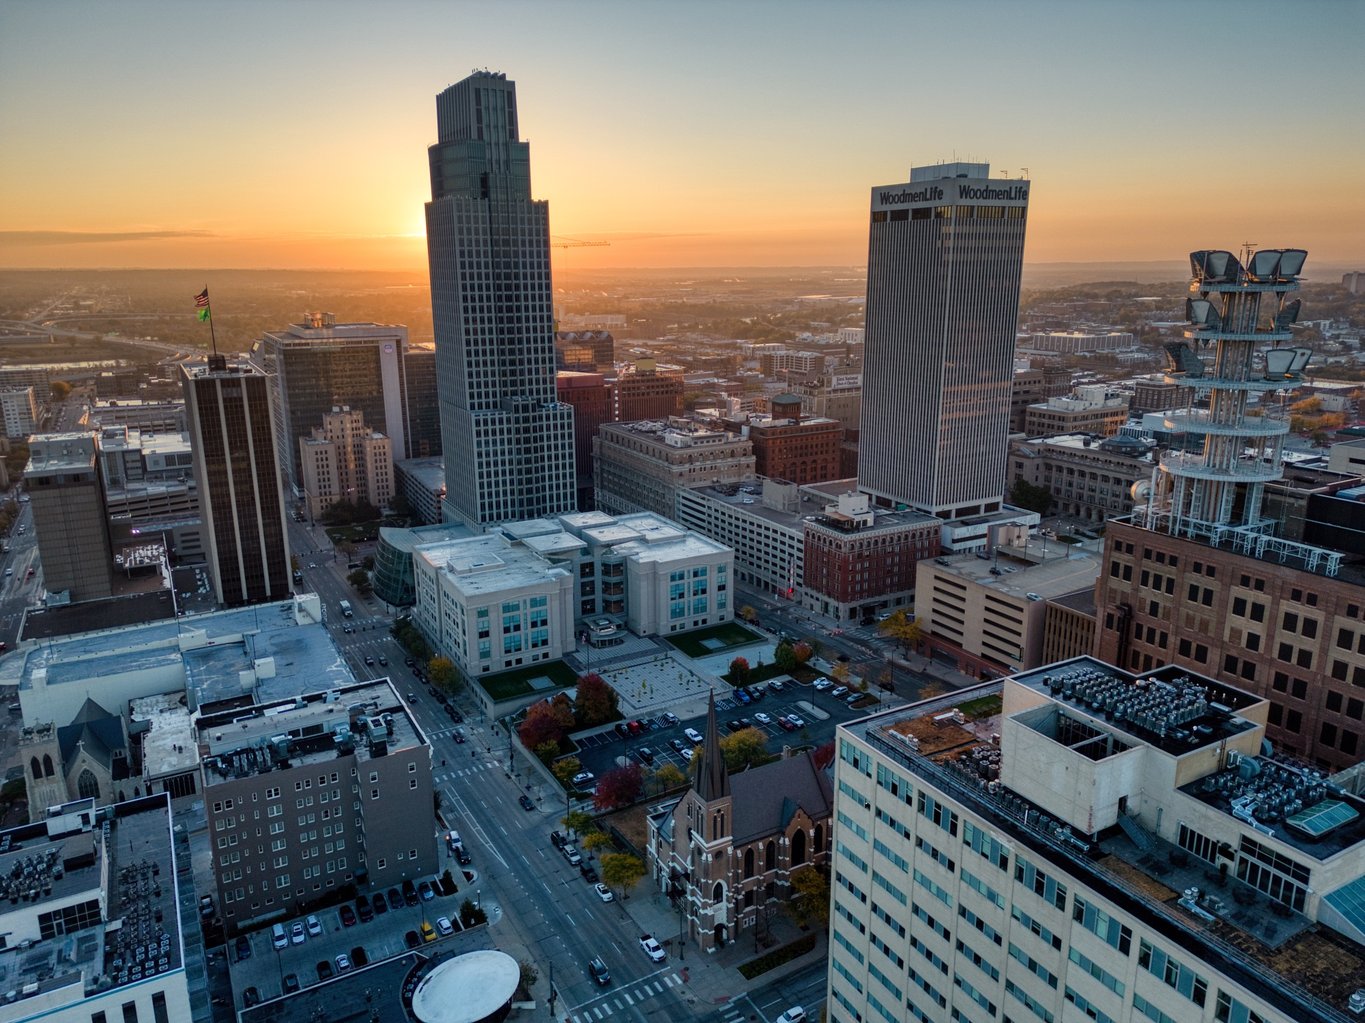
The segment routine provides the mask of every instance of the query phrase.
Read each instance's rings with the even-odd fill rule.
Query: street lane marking
[[[626,1001],[627,1005],[634,1005],[634,1000],[630,996],[629,992],[621,992],[622,996]]]

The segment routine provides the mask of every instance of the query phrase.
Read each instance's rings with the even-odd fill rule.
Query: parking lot
[[[437,895],[414,906],[407,905],[399,892],[399,906],[374,915],[367,923],[357,918],[350,927],[342,922],[342,906],[332,906],[315,912],[319,933],[309,933],[307,915],[281,921],[289,941],[282,947],[276,947],[270,925],[242,936],[251,952],[248,958],[238,958],[238,939],[229,940],[224,949],[230,963],[233,990],[238,993],[239,1005],[244,1004],[246,992],[253,987],[262,1002],[281,996],[286,978],[293,977],[302,989],[337,974],[336,956],[345,955],[352,969],[361,965],[359,958],[372,962],[402,954],[412,945],[408,932],[417,937],[419,945],[439,952],[447,936],[435,932],[439,917],[450,918],[454,934],[460,933],[458,918],[460,904],[474,892],[465,884],[452,896]],[[422,942],[423,923],[433,931],[433,941]],[[302,941],[297,941],[293,931],[294,923],[304,924]],[[328,963],[324,977],[318,972],[320,963]],[[353,900],[345,904],[354,912],[357,906]],[[390,899],[375,892],[373,900]]]
[[[783,688],[777,692],[764,683],[749,689],[761,693],[761,698],[744,704],[734,690],[716,701],[717,723],[722,736],[734,731],[730,723],[754,727],[767,735],[769,752],[778,752],[782,746],[818,746],[831,740],[839,723],[861,717],[877,709],[876,696],[870,693],[863,698],[866,705],[854,709],[847,701],[848,693],[834,698],[835,683],[822,691],[807,683],[798,683],[785,676],[776,680]],[[689,728],[704,734],[705,715],[671,721],[662,713],[639,720],[640,733],[622,736],[617,727],[575,737],[580,749],[578,756],[584,770],[599,776],[632,759],[653,770],[670,763],[686,772],[693,744],[684,733]],[[792,714],[798,715],[805,724],[792,730],[783,729],[777,721]]]

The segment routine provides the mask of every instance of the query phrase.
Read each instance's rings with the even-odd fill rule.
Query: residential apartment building
[[[1365,803],[1302,766],[1262,755],[1267,702],[1229,685],[1171,666],[1135,675],[1090,658],[1078,658],[839,726],[837,737],[828,984],[831,1023],[1010,1019],[1241,1023],[1340,1023],[1350,1017],[1365,960],[1365,921],[1359,897],[1365,888]]]
[[[7,438],[24,439],[37,428],[39,407],[34,388],[29,387],[0,391],[0,422]]]
[[[948,520],[1001,510],[1023,249],[1030,183],[1022,180],[991,180],[988,164],[950,163],[912,169],[909,182],[878,187],[871,190],[862,415],[860,430],[859,488],[887,507],[904,504]]]
[[[0,889],[6,897],[0,919],[7,946],[0,958],[8,991],[0,1016],[7,1023],[99,1023],[103,1021],[146,1023],[192,1019],[190,987],[203,991],[202,946],[198,927],[188,836],[174,832],[169,799],[159,794],[98,808],[90,798],[52,807],[35,822],[0,832]]]
[[[439,403],[447,484],[445,518],[475,526],[563,513],[575,507],[572,410],[557,400],[554,379],[555,354],[548,215],[548,204],[531,197],[529,144],[519,138],[516,86],[505,74],[479,70],[437,96],[437,141],[428,150],[431,194],[426,216]]]
[[[1114,435],[1127,420],[1129,400],[1126,396],[1110,391],[1102,384],[1077,386],[1070,395],[1052,398],[1044,402],[1029,406],[1025,411],[1024,432],[1030,437],[1045,437],[1071,433],[1091,433],[1106,437]]]
[[[801,603],[840,622],[855,621],[884,609],[909,604],[916,585],[916,564],[939,553],[942,522],[933,516],[911,510],[892,512],[874,509],[867,496],[846,488],[824,504],[822,511],[808,517],[804,524],[805,593]]]
[[[429,740],[387,679],[202,717],[198,723],[198,741],[203,753],[203,795],[212,850],[212,867],[224,923],[230,932],[297,915],[312,905],[335,900],[336,890],[349,884],[378,890],[432,876],[439,866]]]
[[[269,380],[280,467],[287,486],[302,501],[299,438],[308,436],[336,406],[346,406],[362,414],[366,423],[388,437],[398,458],[413,455],[408,442],[408,334],[406,326],[366,322],[338,323],[333,313],[309,313],[303,323],[290,324],[282,330],[265,332],[253,346],[250,358]],[[433,381],[434,355],[427,353],[426,374],[419,373],[418,380]],[[434,393],[434,384],[428,383],[426,391]]]
[[[1120,433],[1097,442],[1090,434],[1068,434],[1034,439],[1015,439],[1010,445],[1010,485],[1019,480],[1047,489],[1054,499],[1049,513],[1098,524],[1131,513],[1134,503],[1134,484],[1149,483],[1156,465],[1151,444]]]
[[[300,483],[305,494],[310,515],[317,520],[333,505],[343,500],[353,503],[364,501],[379,509],[387,507],[394,494],[393,448],[390,439],[367,426],[362,412],[340,405],[323,416],[321,427],[314,427],[310,436],[300,438]]]
[[[595,499],[597,509],[616,514],[648,510],[664,516],[675,516],[677,496],[682,489],[706,484],[737,483],[754,477],[755,467],[752,440],[724,428],[718,421],[695,418],[674,418],[664,421],[602,424],[594,441]]]

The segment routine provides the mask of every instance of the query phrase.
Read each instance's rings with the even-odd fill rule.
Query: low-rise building
[[[1029,437],[1041,437],[1072,433],[1092,433],[1107,437],[1116,433],[1127,420],[1129,400],[1126,396],[1111,392],[1102,384],[1077,386],[1071,395],[1051,398],[1044,402],[1028,406],[1025,412],[1024,431]]]
[[[919,561],[915,591],[915,614],[924,634],[924,642],[938,660],[949,662],[970,674],[997,674],[1043,663],[1048,602],[1081,591],[1092,591],[1100,569],[1098,560],[1065,544],[1036,539],[1026,546],[1012,551],[1001,547],[992,555],[954,555]]]
[[[335,899],[337,889],[350,885],[380,889],[433,875],[438,867],[429,740],[387,679],[204,716],[197,723],[199,747],[203,750],[203,795],[212,847],[212,865],[224,923],[231,931],[298,914],[305,907]]]
[[[614,336],[607,330],[556,331],[554,346],[555,350],[556,370],[583,373],[607,373],[612,370],[614,362]]]
[[[755,459],[751,440],[727,429],[715,420],[676,417],[663,421],[626,422],[601,425],[594,443],[596,508],[616,515],[648,510],[671,518],[676,515],[677,494],[683,488],[708,484],[735,483],[754,478]]]
[[[440,524],[442,520],[442,503],[446,495],[444,461],[442,457],[405,459],[394,464],[395,487],[406,499],[411,517],[417,523],[424,525]]]
[[[748,416],[744,423],[731,423],[742,435],[746,430],[753,446],[756,474],[765,478],[788,481],[800,485],[822,482],[840,478],[840,452],[844,431],[842,424],[831,418],[803,418],[801,399],[792,393],[773,397],[769,417]]]
[[[1174,665],[1134,675],[1088,656],[1019,673],[1006,679],[841,725],[837,734],[828,985],[832,1020],[1067,1019],[1291,1023],[1342,1023],[1360,1010],[1365,950],[1365,801],[1318,772],[1263,754],[1268,701]]]
[[[1018,346],[1020,350],[1065,355],[1108,352],[1130,349],[1137,345],[1132,332],[1102,330],[1074,330],[1035,332],[1019,338]]]
[[[203,987],[202,964],[188,956],[183,928],[197,928],[188,842],[173,832],[169,802],[165,796],[151,796],[97,808],[90,798],[52,807],[33,823],[0,832],[0,928],[6,939],[0,954],[0,982],[7,993],[0,1014],[3,1023],[87,1023],[104,1020],[191,1020],[188,972],[197,972],[195,987]]]
[[[1054,500],[1049,513],[1100,524],[1110,518],[1131,513],[1134,505],[1134,484],[1150,480],[1154,469],[1153,444],[1121,433],[1097,442],[1090,434],[1066,434],[1033,439],[1015,438],[1010,445],[1010,485],[1019,480],[1047,490]]]

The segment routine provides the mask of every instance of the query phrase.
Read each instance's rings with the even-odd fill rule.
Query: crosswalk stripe
[[[662,985],[656,980],[653,985],[653,990],[655,994],[662,993],[663,989]]]
[[[665,983],[670,987],[674,986],[677,982],[674,976],[666,976],[664,979]]]
[[[626,1001],[627,1005],[634,1005],[634,1002],[631,998],[629,993],[623,991],[622,996]]]

